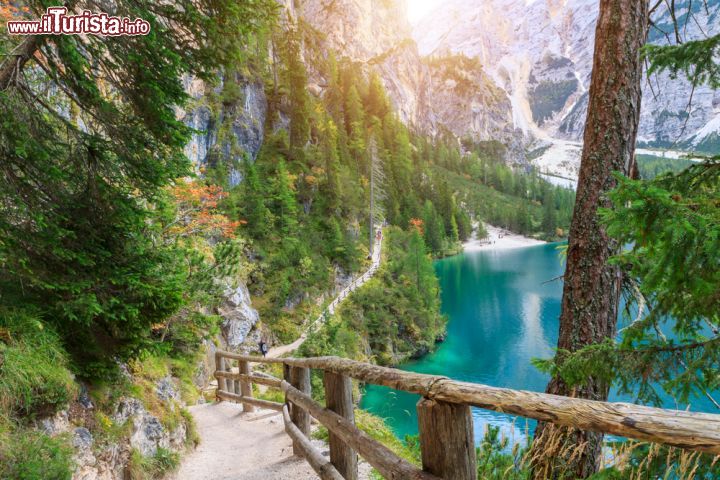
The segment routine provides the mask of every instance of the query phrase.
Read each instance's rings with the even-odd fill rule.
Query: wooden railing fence
[[[621,436],[633,439],[659,443],[690,450],[720,455],[720,415],[661,409],[623,403],[602,402],[460,382],[444,377],[402,371],[336,357],[274,359],[253,357],[217,351],[215,376],[218,381],[217,399],[242,403],[246,412],[258,407],[283,412],[286,433],[292,438],[294,453],[303,456],[323,480],[357,480],[357,459],[359,454],[387,479],[477,480],[477,474],[471,406],[553,423],[559,425]],[[357,428],[353,419],[352,379],[418,394],[422,397],[417,406],[423,469],[417,468]],[[329,433],[330,457],[329,461],[312,446],[309,438],[311,416],[326,427]],[[285,404],[253,398],[252,383],[279,389],[285,394]],[[311,398],[310,369],[322,370],[326,402],[324,407]],[[251,373],[252,363],[283,364],[283,380],[259,373]],[[237,361],[237,372],[230,364]]]

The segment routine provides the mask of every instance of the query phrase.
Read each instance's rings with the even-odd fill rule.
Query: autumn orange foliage
[[[3,24],[9,22],[7,21],[15,20],[27,17],[30,9],[26,6],[20,7],[12,5],[7,4],[4,1],[3,4],[0,4],[0,20]]]
[[[225,238],[234,238],[238,227],[246,223],[245,221],[232,221],[218,210],[219,204],[228,194],[220,186],[203,184],[197,181],[181,182],[170,188],[170,193],[174,197],[177,208],[177,219],[167,232],[173,235],[180,236],[201,235]]]
[[[410,226],[415,229],[419,234],[423,235],[424,233],[424,223],[422,219],[414,218],[409,221]]]

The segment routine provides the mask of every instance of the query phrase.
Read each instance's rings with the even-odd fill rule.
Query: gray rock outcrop
[[[259,320],[259,314],[252,306],[250,294],[245,284],[242,283],[235,288],[230,290],[227,300],[222,307],[220,307],[219,312],[223,319],[221,326],[225,342],[229,348],[234,349],[238,347],[244,343],[249,333]]]
[[[237,75],[232,78],[223,79],[218,86],[212,88],[203,81],[189,77],[185,77],[185,89],[192,98],[185,110],[178,111],[178,116],[185,124],[195,130],[185,148],[185,153],[198,170],[214,165],[221,160],[235,167],[245,160],[255,161],[262,145],[267,111],[267,102],[262,81]],[[223,92],[223,82],[232,82],[234,91],[232,99],[221,99]],[[236,185],[242,180],[239,169],[232,168],[230,174],[230,185]]]
[[[423,55],[457,52],[479,59],[487,73],[511,100],[514,125],[528,134],[540,138],[544,135],[576,141],[581,141],[587,110],[587,91],[589,87],[594,49],[594,35],[598,12],[598,0],[490,0],[479,2],[449,0],[414,27],[413,35]],[[694,148],[720,132],[720,94],[703,85],[694,90],[685,78],[672,79],[668,74],[658,74],[645,81],[639,136],[640,143],[660,146],[667,145],[679,140],[682,147]],[[691,19],[681,26],[681,35],[686,39],[699,39],[720,33],[720,0],[709,0],[706,11],[703,2],[695,2]],[[661,29],[674,36],[668,12],[661,7],[653,18],[658,28],[651,29],[649,42],[666,45],[668,39]],[[686,3],[680,7],[678,18],[684,18]],[[693,101],[688,115],[689,100],[692,95]]]

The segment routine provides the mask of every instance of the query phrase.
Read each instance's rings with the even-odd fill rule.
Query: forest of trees
[[[264,322],[279,340],[288,342],[297,337],[302,323],[316,308],[313,299],[334,286],[333,265],[352,275],[361,268],[368,249],[370,171],[375,169],[375,219],[408,230],[415,219],[422,222],[423,239],[429,253],[436,257],[455,253],[472,234],[474,218],[525,234],[554,239],[562,237],[569,224],[574,195],[571,190],[554,187],[536,175],[504,164],[505,148],[497,142],[475,144],[446,137],[432,138],[412,132],[398,118],[379,78],[347,60],[337,60],[333,52],[326,56],[312,49],[317,33],[301,21],[271,39],[277,51],[277,61],[257,73],[264,78],[270,106],[266,130],[271,132],[276,121],[289,120],[289,129],[268,134],[256,162],[243,162],[238,166],[245,181],[230,191],[230,197],[222,204],[231,219],[243,222],[240,232],[249,240],[259,261],[250,276],[250,290],[261,298],[258,304]],[[207,168],[206,177],[226,182],[234,165],[231,159],[221,159]],[[308,94],[308,68],[318,69],[328,84],[321,98]],[[304,63],[299,57],[301,49],[306,49]]]
[[[108,37],[88,35],[0,37],[0,315],[0,478],[69,479],[74,468],[71,438],[51,435],[35,427],[37,421],[68,408],[87,385],[98,411],[72,421],[91,430],[99,449],[128,433],[110,419],[115,401],[125,395],[144,401],[168,431],[191,424],[178,402],[160,403],[155,396],[155,380],[171,374],[179,378],[183,400],[192,401],[198,394],[192,383],[202,342],[217,333],[219,321],[214,308],[223,301],[227,286],[221,280],[241,276],[247,265],[242,239],[237,236],[237,224],[217,209],[227,195],[221,188],[201,182],[180,180],[193,172],[184,151],[193,131],[176,118],[176,108],[189,101],[182,78],[189,74],[214,83],[219,65],[245,61],[244,50],[263,41],[276,19],[274,2],[174,1],[174,8],[151,2],[114,1],[114,14],[147,20],[153,28],[147,36]],[[144,459],[133,451],[129,461],[141,473],[157,475],[177,461],[176,454],[158,448],[157,458]],[[46,1],[0,5],[1,18],[39,18],[45,11]],[[134,384],[122,372],[134,374]]]

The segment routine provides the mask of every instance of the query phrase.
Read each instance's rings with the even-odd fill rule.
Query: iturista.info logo
[[[85,10],[77,14],[68,14],[67,7],[49,7],[39,20],[15,20],[7,22],[7,27],[9,35],[66,35],[87,34],[107,36],[136,35],[147,35],[150,31],[150,24],[146,20],[138,18],[132,19],[125,17],[111,16],[106,13],[95,13]]]

